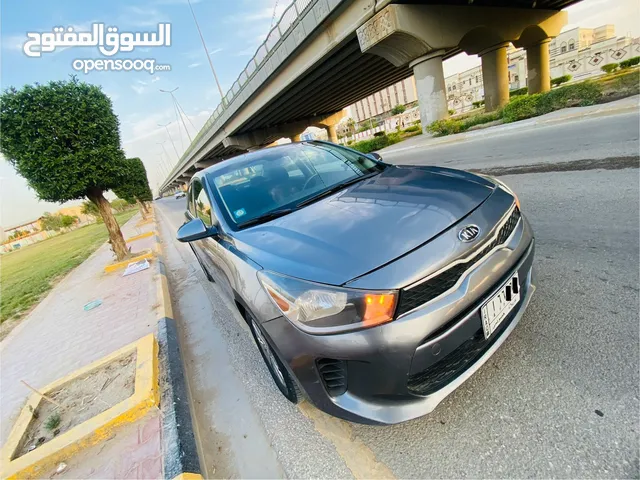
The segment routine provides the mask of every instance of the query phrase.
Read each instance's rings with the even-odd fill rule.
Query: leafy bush
[[[509,96],[512,97],[518,96],[525,95],[528,93],[528,88],[526,87],[525,87],[509,91]]]
[[[610,64],[606,64],[601,67],[601,71],[605,72],[605,73],[609,74],[615,71],[619,66],[619,64],[617,63],[608,63]]]
[[[376,132],[372,135],[374,135],[374,137],[380,137],[385,135],[385,131],[378,131],[380,132]]]
[[[625,69],[639,64],[640,62],[640,56],[637,56],[620,62],[619,64],[620,68]]]
[[[472,104],[474,108],[478,108],[485,104],[485,101],[483,100],[478,100],[480,101],[476,101],[472,102]]]
[[[406,107],[404,105],[400,104],[397,104],[391,111],[391,112],[393,115],[397,115],[402,113],[406,111]]]
[[[538,111],[541,94],[533,94],[535,95],[520,96],[516,97],[508,104],[504,108],[502,112],[504,121],[507,122],[512,122],[532,117],[538,115]]]
[[[505,122],[512,122],[544,114],[567,107],[592,105],[597,103],[602,96],[602,87],[598,84],[586,81],[584,82],[559,88],[545,93],[518,97],[512,100],[509,104],[505,106],[502,112],[502,117]]]
[[[378,150],[398,142],[402,139],[398,133],[389,133],[391,134],[380,136],[374,137],[374,138],[354,143],[351,147],[352,148],[359,151],[363,153],[367,153]]]
[[[435,121],[427,127],[428,131],[438,136],[448,135],[463,132],[476,125],[482,124],[501,119],[502,112],[500,110],[471,116],[462,119],[447,119]]]
[[[551,82],[550,82],[552,86],[558,86],[564,83],[566,83],[570,81],[572,77],[571,75],[562,75],[562,76],[551,79]]]
[[[634,95],[640,93],[640,71],[637,70],[632,72],[618,77],[614,79],[614,90],[622,93],[628,95]]]
[[[411,125],[403,130],[404,133],[409,133],[416,132],[421,130],[421,127],[417,125]]]
[[[458,120],[450,119],[443,119],[441,120],[437,120],[427,126],[427,131],[436,135],[448,135],[458,133],[462,131],[462,121]]]

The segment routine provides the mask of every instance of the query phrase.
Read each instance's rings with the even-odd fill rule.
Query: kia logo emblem
[[[468,225],[463,228],[458,232],[458,236],[459,240],[466,243],[474,240],[479,236],[480,230],[477,225]]]

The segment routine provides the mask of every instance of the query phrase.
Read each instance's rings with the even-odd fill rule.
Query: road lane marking
[[[301,412],[313,422],[315,430],[331,442],[349,470],[357,480],[372,479],[395,479],[393,472],[383,463],[377,460],[372,450],[353,434],[351,425],[347,422],[331,416],[317,409],[306,400],[298,405]]]

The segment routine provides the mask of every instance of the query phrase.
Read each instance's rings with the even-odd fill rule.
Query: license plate
[[[485,339],[488,339],[491,335],[504,320],[514,307],[520,301],[520,288],[518,274],[516,273],[494,296],[481,307],[481,315]]]

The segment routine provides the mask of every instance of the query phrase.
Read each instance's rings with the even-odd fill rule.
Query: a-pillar
[[[428,125],[437,120],[445,119],[449,116],[444,75],[442,61],[444,50],[438,50],[418,58],[410,63],[410,67],[413,69],[417,93],[422,129],[425,134]]]
[[[497,109],[505,105],[509,102],[509,77],[508,72],[507,49],[508,43],[505,42],[489,48],[479,53],[482,63],[482,70],[484,89],[485,111],[489,112]]]
[[[550,69],[549,46],[550,39],[548,38],[539,43],[526,47],[528,77],[527,82],[529,94],[548,92],[551,88],[550,79]]]

